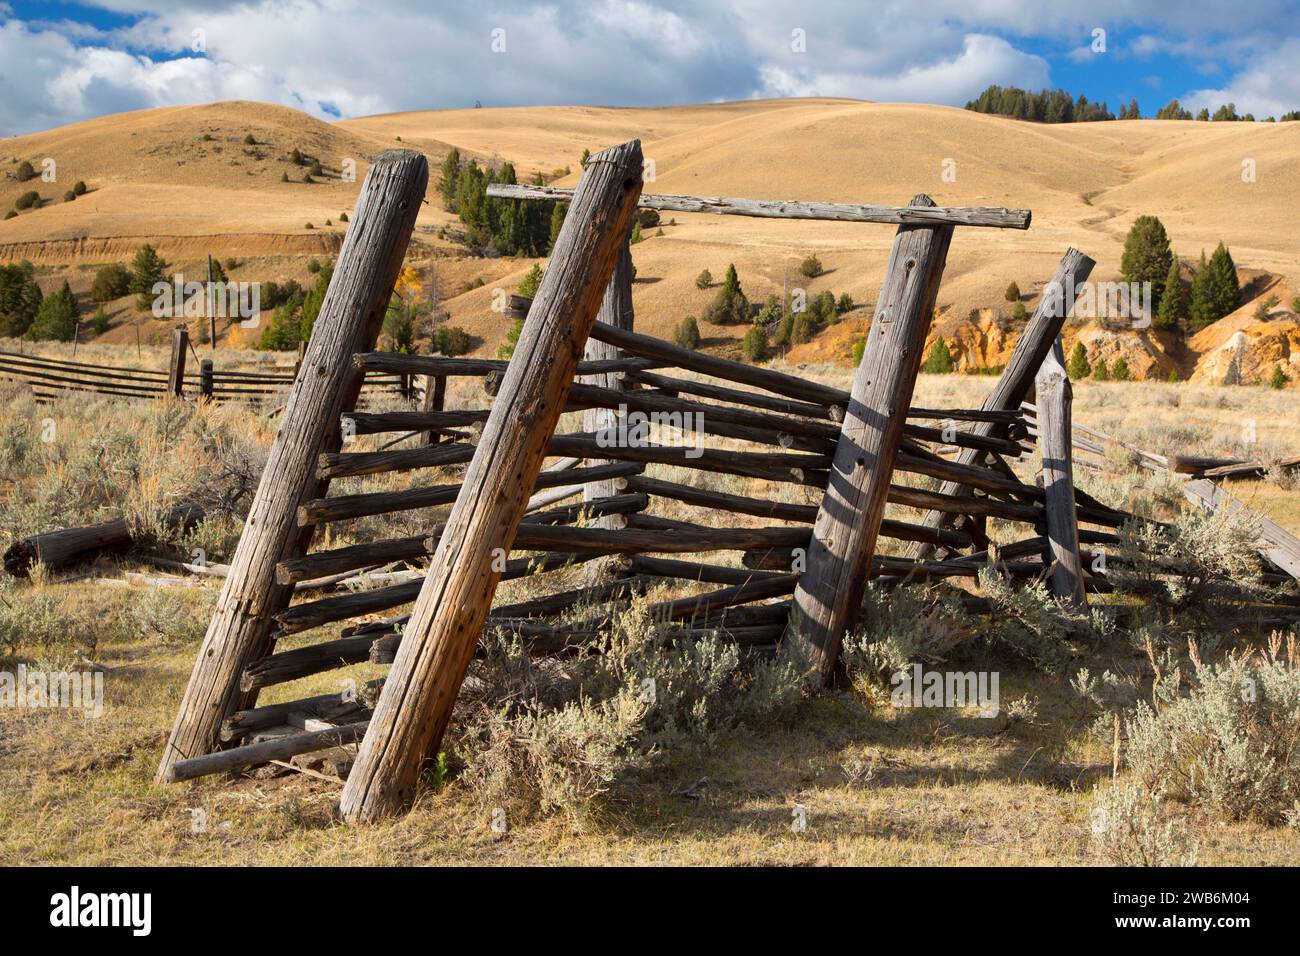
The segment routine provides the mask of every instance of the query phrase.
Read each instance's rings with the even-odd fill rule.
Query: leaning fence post
[[[1052,593],[1074,609],[1084,609],[1087,603],[1081,560],[1076,508],[1073,483],[1072,444],[1072,389],[1065,368],[1061,341],[1059,335],[1036,376],[1038,436],[1042,459],[1046,520],[1049,548],[1052,560],[1050,582]]]
[[[368,821],[398,810],[412,799],[424,761],[437,751],[488,613],[500,575],[568,395],[578,360],[598,312],[641,191],[642,152],[635,139],[589,158],[541,284],[438,545],[340,801],[340,812],[350,822]]]
[[[1034,384],[1034,378],[1057,338],[1095,264],[1091,258],[1071,246],[1064,254],[1031,319],[1017,340],[1011,358],[990,395],[981,406],[983,410],[1004,411],[1018,410]],[[950,528],[956,516],[948,513],[933,511],[923,514],[918,523],[927,528]],[[931,557],[936,549],[932,543],[916,542],[910,550],[910,556],[920,561]],[[963,465],[979,464],[986,456],[977,449],[963,449],[955,461]],[[945,482],[939,490],[946,495],[970,496],[971,487],[954,482]],[[996,427],[992,422],[972,423],[967,430],[981,436],[992,435]]]
[[[633,272],[629,241],[625,241],[620,250],[614,272],[605,291],[597,321],[627,331],[633,331],[632,276]],[[587,408],[583,414],[583,431],[590,434],[605,433],[614,441],[622,417],[617,409],[601,408]],[[589,337],[584,349],[584,360],[591,361],[622,358],[620,348]],[[618,478],[584,484],[583,501],[615,496],[619,493]],[[622,373],[604,373],[582,377],[582,383],[622,392],[624,385]],[[623,515],[610,515],[593,519],[594,527],[617,528],[626,525]],[[604,460],[589,460],[590,465],[609,464]]]
[[[381,152],[368,173],[298,375],[293,384],[227,578],[204,639],[158,771],[159,781],[170,780],[173,763],[216,750],[221,721],[245,699],[238,682],[244,667],[269,651],[272,616],[287,606],[292,588],[275,584],[275,564],[302,553],[312,532],[297,527],[296,512],[300,502],[323,495],[325,483],[315,477],[317,457],[324,450],[338,450],[340,412],[354,405],[365,374],[351,365],[352,354],[373,349],[427,184],[427,162],[421,154],[403,149]]]
[[[829,482],[817,512],[805,567],[798,581],[785,638],[807,659],[813,675],[826,684],[835,669],[844,632],[856,622],[889,490],[894,461],[919,369],[952,234],[953,226],[903,226],[896,235],[861,362],[857,370],[831,465]],[[934,206],[930,198],[921,194],[912,200],[912,206]]]
[[[178,325],[173,331],[172,342],[172,349],[169,364],[168,393],[178,397],[183,394],[184,376],[189,337],[186,328]]]

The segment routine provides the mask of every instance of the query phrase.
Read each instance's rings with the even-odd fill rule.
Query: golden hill
[[[340,158],[356,156],[358,183],[375,151],[397,144],[424,150],[435,165],[452,145],[482,161],[511,160],[523,177],[570,168],[558,185],[576,184],[580,153],[638,136],[657,176],[647,191],[902,204],[922,191],[942,205],[1000,205],[1033,209],[1033,227],[1025,232],[961,228],[954,239],[940,299],[939,333],[971,340],[971,355],[991,364],[1010,344],[1001,330],[968,321],[972,309],[1009,309],[1001,294],[1014,279],[1030,308],[1066,246],[1075,245],[1099,261],[1094,279],[1117,278],[1124,234],[1137,215],[1155,213],[1166,223],[1176,252],[1187,262],[1223,239],[1240,265],[1270,272],[1300,288],[1294,219],[1300,184],[1300,124],[1133,121],[1048,126],[942,107],[823,99],[792,99],[659,108],[550,107],[409,112],[325,124],[289,109],[242,102],[125,114],[9,141],[9,152],[35,161],[45,153],[62,157],[57,197],[76,179],[85,179],[92,192],[73,203],[56,202],[0,224],[0,257],[71,263],[124,258],[113,236],[184,236],[176,254],[307,256],[338,242],[338,212],[350,208],[359,184],[337,181]],[[718,278],[733,261],[751,301],[793,286],[847,293],[860,305],[874,303],[893,230],[883,225],[792,222],[680,214],[634,248],[638,328],[665,337],[685,314],[699,314],[713,293],[696,289],[695,276],[706,267]],[[505,321],[489,308],[494,287],[512,288],[533,263],[523,260],[470,258],[435,233],[454,220],[433,197],[418,220],[415,256],[433,263],[445,307],[491,351],[504,335]],[[281,172],[302,178],[284,157],[295,145],[328,167],[323,184],[280,183]],[[797,265],[810,252],[820,257],[826,273],[809,282]],[[29,243],[76,238],[80,243],[35,256]],[[706,343],[737,339],[741,329],[704,326]],[[21,189],[11,176],[0,182],[0,207],[6,208]],[[242,137],[252,132],[264,158],[246,155]],[[841,333],[813,352],[846,351]],[[1254,182],[1242,174],[1253,163]]]

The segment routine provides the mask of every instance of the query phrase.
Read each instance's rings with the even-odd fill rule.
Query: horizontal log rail
[[[879,205],[754,199],[729,197],[653,194],[642,193],[638,203],[639,207],[666,211],[783,219],[916,225],[960,225],[995,228],[1028,229],[1032,218],[1031,210],[996,207],[900,207]],[[488,185],[487,195],[497,198],[570,202],[574,191],[568,188],[507,184]]]
[[[301,505],[297,513],[297,523],[303,527],[330,521],[337,521],[429,507],[453,502],[462,485],[455,484],[413,488],[394,492],[361,493],[314,499]],[[642,466],[632,462],[619,462],[609,465],[542,472],[533,486],[535,491],[574,486],[590,481],[628,477],[639,472]]]

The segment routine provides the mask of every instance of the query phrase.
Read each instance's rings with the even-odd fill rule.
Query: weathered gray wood
[[[203,359],[200,363],[200,396],[205,399],[211,401],[214,395],[214,371],[212,359]]]
[[[1060,336],[1045,358],[1036,377],[1039,432],[1038,441],[1041,450],[1048,545],[1052,561],[1050,585],[1053,594],[1072,609],[1081,610],[1088,606],[1081,557],[1073,481],[1072,436],[1072,389],[1064,364]]]
[[[137,527],[123,518],[84,527],[63,529],[18,539],[5,550],[2,563],[6,572],[17,577],[26,577],[34,563],[39,561],[49,570],[59,570],[100,554],[120,551],[148,541],[147,530]],[[184,503],[168,510],[160,519],[164,528],[183,532],[190,529],[204,518],[204,509],[196,503]]]
[[[820,220],[847,222],[926,225],[963,225],[1027,230],[1031,221],[1031,210],[997,207],[943,208],[936,207],[919,210],[915,206],[895,207],[874,205],[751,199],[743,198],[654,194],[642,194],[639,203],[640,207],[666,211],[787,219]],[[574,193],[571,189],[543,186],[492,184],[487,189],[488,196],[521,200],[569,201]]]
[[[808,663],[813,675],[825,683],[830,679],[836,666],[844,633],[857,622],[909,404],[923,357],[922,348],[931,322],[952,233],[952,226],[904,226],[896,234],[861,363],[857,371],[831,468],[830,479],[815,522],[805,570],[799,579],[786,637]],[[919,208],[934,206],[932,200],[921,194],[911,204]]]
[[[582,348],[594,323],[641,193],[641,144],[634,140],[590,158],[551,255],[548,268],[508,368],[499,401],[495,402],[425,581],[357,759],[341,796],[340,813],[349,822],[369,821],[394,812],[412,799],[423,762],[437,751],[497,586],[499,557],[512,543],[572,382]]]
[[[185,327],[179,326],[173,330],[172,339],[172,348],[169,363],[167,390],[169,394],[180,397],[183,393],[185,367],[189,341],[188,333]]]
[[[167,766],[163,782],[179,782],[207,775],[240,770],[277,760],[284,760],[302,754],[355,742],[363,737],[367,726],[364,721],[320,731],[286,735],[259,743],[241,746],[196,757],[171,762]]]
[[[842,406],[848,399],[848,393],[775,370],[733,361],[686,348],[649,336],[602,325],[593,328],[592,337],[633,355],[762,389],[807,403]]]
[[[1019,409],[1029,392],[1045,357],[1051,349],[1074,306],[1074,300],[1069,298],[1069,293],[1080,294],[1096,262],[1072,246],[1065,253],[1052,280],[1044,290],[1038,306],[1016,343],[1012,356],[992,392],[983,404],[983,408],[993,411],[1010,411]],[[920,524],[936,527],[949,527],[954,519],[943,512],[931,512],[921,517]],[[976,464],[984,460],[984,451],[968,448],[958,455],[957,462],[963,465]],[[919,541],[909,552],[913,557],[924,559],[933,555],[935,545]],[[948,495],[969,495],[971,490],[949,480],[939,490]],[[999,428],[993,422],[973,425],[971,431],[981,434],[992,434]]]
[[[352,360],[355,366],[370,372],[382,372],[403,375],[420,374],[450,377],[474,377],[485,378],[494,374],[504,374],[509,363],[503,360],[452,358],[403,354],[390,352],[358,353]],[[662,363],[639,358],[579,362],[575,374],[584,375],[637,371],[660,367]]]
[[[1272,521],[1251,511],[1243,504],[1207,479],[1198,479],[1185,483],[1183,489],[1186,497],[1201,508],[1212,511],[1226,511],[1243,521],[1258,527],[1258,551],[1280,569],[1300,582],[1300,540]]]
[[[339,438],[340,412],[354,405],[365,375],[351,365],[351,355],[374,347],[427,184],[427,163],[422,154],[411,151],[384,151],[371,164],[302,365],[292,387],[224,587],[216,605],[158,771],[159,781],[172,780],[174,763],[208,753],[218,745],[221,723],[229,714],[252,704],[238,687],[243,668],[267,653],[273,615],[288,603],[291,589],[275,583],[276,563],[304,552],[312,533],[298,528],[295,515],[301,502],[322,497],[324,486],[314,475],[315,458]]]
[[[631,331],[634,326],[634,313],[632,297],[632,283],[633,269],[629,243],[625,240],[620,251],[597,316],[596,322]],[[617,435],[620,421],[618,407],[590,407],[583,412],[583,431],[590,434],[608,431]],[[589,338],[584,345],[584,361],[618,360],[623,357],[619,349],[596,339]],[[601,374],[582,376],[582,384],[617,393],[623,392],[623,376],[615,371]],[[583,485],[583,501],[591,501],[617,494],[615,481],[608,479]],[[617,528],[621,523],[615,516],[598,520],[597,526],[607,528]],[[607,464],[611,459],[589,459],[591,465]]]
[[[306,502],[298,509],[297,522],[304,527],[319,523],[390,513],[450,503],[455,500],[462,486],[458,483],[438,486],[421,487],[395,492],[362,493],[314,499]],[[534,484],[534,490],[562,487],[568,488],[586,481],[625,477],[638,473],[642,466],[631,461],[592,468],[576,468],[566,471],[542,472]],[[564,498],[581,490],[574,487]]]

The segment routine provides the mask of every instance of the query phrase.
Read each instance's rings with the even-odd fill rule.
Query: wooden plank
[[[398,810],[412,800],[423,763],[436,754],[493,598],[500,573],[498,559],[513,541],[573,380],[581,350],[592,329],[641,192],[642,147],[634,140],[590,158],[549,260],[548,268],[474,456],[438,547],[355,764],[341,796],[340,814],[351,823],[373,820]]]
[[[1196,479],[1184,484],[1183,489],[1187,498],[1201,508],[1212,511],[1225,511],[1259,527],[1258,551],[1280,569],[1300,582],[1300,540],[1269,519],[1254,512],[1207,479]]]
[[[1031,210],[996,207],[941,208],[936,207],[919,210],[915,206],[897,207],[875,205],[752,199],[728,197],[651,194],[643,194],[639,201],[640,207],[666,211],[787,219],[920,225],[961,225],[1025,230],[1029,227],[1032,215]],[[521,200],[571,201],[573,189],[542,186],[492,184],[487,189],[488,196]]]
[[[1048,546],[1051,559],[1050,586],[1053,594],[1071,608],[1082,611],[1088,605],[1081,559],[1073,480],[1072,437],[1072,388],[1065,368],[1060,336],[1044,360],[1036,378],[1039,432],[1038,443],[1041,450]]]
[[[418,152],[390,150],[378,155],[367,174],[300,371],[294,381],[226,581],[200,649],[157,774],[160,783],[175,779],[175,763],[209,753],[218,745],[221,724],[228,715],[253,703],[239,688],[240,674],[249,663],[267,654],[273,615],[288,604],[291,589],[274,582],[277,562],[304,552],[312,534],[297,527],[296,514],[301,502],[322,497],[325,486],[314,477],[315,458],[330,442],[338,442],[340,413],[355,403],[364,375],[350,364],[352,354],[374,347],[427,185],[427,160]]]
[[[908,408],[923,357],[922,348],[929,329],[952,234],[952,226],[903,226],[895,237],[861,363],[855,377],[830,472],[830,479],[815,521],[805,569],[797,584],[786,638],[809,664],[813,677],[827,684],[836,666],[844,633],[857,622]],[[911,204],[919,208],[933,207],[930,197],[918,195]]]

